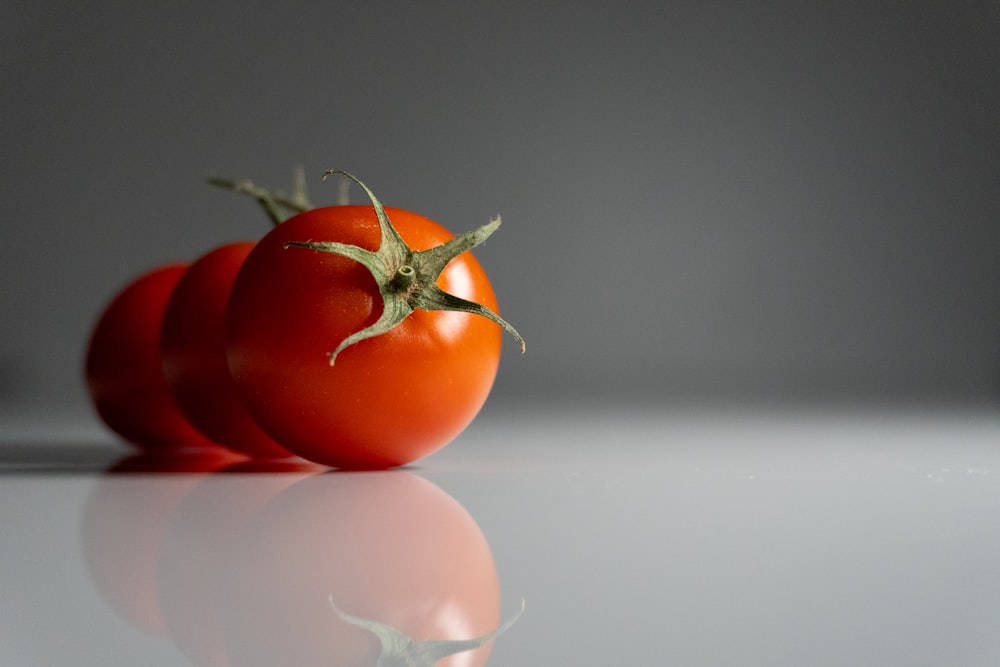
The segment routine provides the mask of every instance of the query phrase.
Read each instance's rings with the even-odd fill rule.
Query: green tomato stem
[[[274,225],[278,225],[293,215],[313,208],[307,194],[306,182],[304,169],[299,166],[294,170],[294,187],[291,195],[287,195],[281,192],[258,186],[248,179],[229,179],[217,177],[208,177],[207,182],[211,185],[249,196],[255,198],[262,207]]]
[[[406,244],[392,224],[384,207],[371,190],[356,177],[345,171],[334,169],[326,172],[323,179],[335,174],[343,175],[358,185],[366,194],[371,202],[379,224],[381,240],[377,251],[371,251],[353,245],[334,242],[311,241],[289,242],[285,248],[303,248],[345,256],[365,266],[378,284],[383,303],[383,313],[375,324],[345,338],[329,356],[331,366],[343,349],[363,340],[381,335],[395,328],[416,309],[464,312],[485,317],[498,324],[519,342],[522,354],[525,350],[525,342],[515,328],[486,306],[466,300],[441,290],[436,284],[439,277],[449,263],[458,256],[482,243],[500,227],[500,219],[496,218],[480,228],[461,235],[443,244],[424,251],[415,251]]]

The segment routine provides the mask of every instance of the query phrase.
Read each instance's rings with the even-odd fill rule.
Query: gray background
[[[214,172],[287,186],[294,163],[305,165],[315,201],[332,204],[335,188],[317,178],[326,167],[345,167],[364,179],[389,204],[417,210],[460,232],[501,213],[506,225],[478,254],[492,277],[504,313],[528,339],[526,358],[507,348],[494,397],[524,403],[544,398],[667,397],[925,399],[996,402],[1000,388],[1000,9],[996,2],[689,2],[542,3],[137,3],[5,2],[0,13],[0,178],[5,234],[0,249],[0,398],[5,406],[86,406],[80,368],[88,332],[103,305],[126,281],[158,263],[196,257],[216,244],[264,234],[268,224],[251,203],[203,184]]]

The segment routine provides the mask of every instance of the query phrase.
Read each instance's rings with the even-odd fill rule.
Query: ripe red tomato
[[[224,336],[226,307],[234,279],[244,260],[254,246],[253,242],[237,242],[214,249],[193,263],[179,281],[166,307],[161,334],[161,352],[164,376],[180,409],[192,424],[213,441],[256,458],[284,458],[292,455],[262,431],[243,406],[227,365]]]
[[[153,270],[132,282],[112,300],[97,322],[88,346],[85,365],[85,376],[91,399],[99,415],[109,428],[126,440],[142,448],[210,447],[215,445],[190,424],[175,403],[163,374],[160,353],[160,332],[167,301],[187,268],[185,264],[172,264]]]
[[[222,606],[231,665],[431,665],[469,667],[485,665],[492,645],[462,642],[494,633],[500,625],[500,587],[496,565],[488,542],[472,516],[453,498],[429,481],[402,471],[310,475],[274,497],[249,521],[231,551]],[[381,646],[375,629],[412,638],[414,645]],[[421,645],[430,650],[435,643],[433,660],[418,660]]]
[[[489,319],[464,312],[417,309],[388,332],[356,343],[340,351],[332,365],[330,355],[345,339],[375,324],[383,313],[382,297],[371,272],[356,261],[341,255],[285,245],[291,242],[338,242],[372,250],[380,247],[380,227],[372,206],[319,207],[288,219],[265,236],[250,253],[237,276],[230,297],[227,326],[228,363],[246,407],[263,429],[290,451],[312,461],[343,468],[382,468],[408,463],[442,448],[468,425],[484,404],[497,372],[503,330]],[[436,283],[440,289],[496,311],[496,299],[484,269],[467,251],[448,263]],[[455,237],[434,221],[405,210],[385,209],[401,239],[414,250],[427,250]]]

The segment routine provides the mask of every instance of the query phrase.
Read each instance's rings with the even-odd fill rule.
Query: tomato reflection
[[[84,510],[82,542],[84,557],[94,580],[110,606],[129,622],[145,632],[155,635],[166,635],[166,628],[161,612],[156,580],[162,538],[173,512],[190,490],[209,473],[239,461],[243,458],[219,447],[175,452],[148,451],[126,457],[109,469],[90,496]]]
[[[319,473],[310,463],[279,462],[281,474],[261,474],[260,464],[245,462],[218,468],[213,475],[107,476],[94,494],[85,518],[85,543],[95,580],[113,606],[148,631],[168,635],[196,665],[378,665],[401,664],[469,667],[486,665],[492,641],[517,618],[500,623],[500,586],[490,546],[474,520],[453,498],[428,481],[404,471]],[[119,591],[142,591],[141,601],[122,602]],[[138,531],[143,534],[141,549],[121,549]]]
[[[495,563],[487,541],[471,516],[452,498],[430,482],[403,471],[367,473],[331,473],[302,481],[269,503],[242,536],[239,557],[229,574],[226,618],[228,643],[234,665],[378,665],[383,652],[378,636],[369,629],[345,620],[332,609],[330,601],[346,614],[391,628],[419,642],[466,639],[490,633],[498,628],[500,593]],[[435,664],[455,667],[485,665],[490,649],[488,645],[476,650],[457,653]]]
[[[161,545],[157,570],[159,598],[163,617],[170,636],[182,652],[198,665],[229,665],[223,623],[223,608],[227,575],[232,563],[241,558],[236,545],[241,531],[269,499],[305,477],[326,469],[303,461],[292,460],[265,464],[247,461],[225,468],[191,489],[171,517]],[[253,474],[261,472],[285,474]]]

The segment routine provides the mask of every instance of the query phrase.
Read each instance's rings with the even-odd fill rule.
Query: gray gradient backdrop
[[[549,397],[923,398],[997,402],[1000,385],[1000,6],[996,1],[830,2],[400,2],[76,3],[15,0],[0,8],[0,177],[5,229],[0,252],[0,397],[5,405],[85,406],[80,369],[87,334],[102,306],[123,283],[157,263],[195,257],[218,243],[261,235],[268,225],[251,203],[206,186],[204,176],[219,173],[287,186],[294,163],[306,166],[315,201],[332,204],[334,186],[318,182],[324,168],[345,167],[366,180],[386,203],[419,211],[460,232],[501,213],[506,225],[478,254],[494,281],[503,312],[529,340],[526,358],[507,347],[494,397],[523,403]]]

